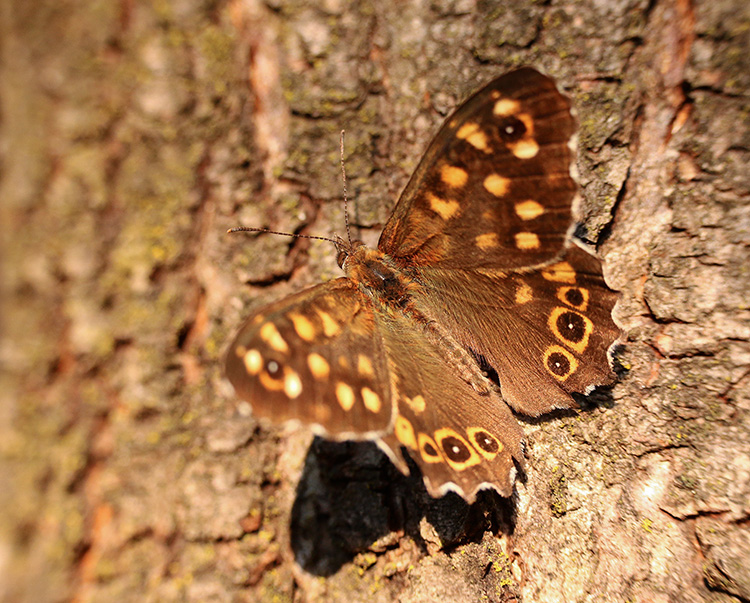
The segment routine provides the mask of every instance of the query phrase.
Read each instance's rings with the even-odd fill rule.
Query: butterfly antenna
[[[345,216],[345,224],[348,244],[351,248],[352,243],[350,229],[348,209],[347,184],[346,177],[344,155],[344,146],[345,130],[341,130],[340,137],[340,158],[342,177],[343,195]]]
[[[336,240],[326,237],[301,234],[275,231],[266,228],[252,227],[246,227],[242,226],[240,227],[234,227],[227,230],[227,233],[246,232],[258,232],[296,238],[303,238],[327,241],[336,244]]]

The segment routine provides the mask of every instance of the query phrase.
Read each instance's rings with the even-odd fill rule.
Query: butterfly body
[[[619,333],[610,316],[616,297],[603,281],[599,260],[572,243],[571,231],[576,209],[576,185],[571,173],[575,127],[569,103],[548,78],[527,67],[498,78],[468,100],[448,120],[432,142],[383,231],[377,249],[337,239],[338,262],[346,275],[263,308],[241,329],[227,356],[227,373],[239,395],[252,403],[255,413],[279,421],[294,419],[316,426],[323,435],[335,439],[374,439],[401,470],[407,471],[403,449],[419,464],[430,492],[436,496],[453,489],[471,501],[480,488],[493,488],[505,497],[511,495],[517,464],[523,464],[522,432],[509,407],[530,416],[575,405],[572,395],[613,381],[607,353]],[[485,364],[497,371],[499,386],[484,375]]]

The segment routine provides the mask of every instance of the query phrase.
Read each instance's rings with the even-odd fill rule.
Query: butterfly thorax
[[[392,258],[379,250],[369,248],[360,242],[355,242],[347,248],[339,248],[345,255],[342,265],[347,277],[359,285],[381,309],[384,316],[396,312],[406,315],[417,325],[421,325],[427,338],[432,341],[441,352],[443,357],[454,367],[462,378],[480,394],[487,395],[493,389],[469,351],[465,348],[424,308],[419,304],[418,297],[412,293],[420,287],[412,276],[398,266]]]
[[[409,314],[415,313],[412,298],[409,291],[414,285],[413,280],[399,268],[388,255],[376,249],[367,248],[361,241],[355,241],[346,249],[339,246],[339,253],[344,255],[341,265],[347,276],[361,287],[372,297],[382,305],[393,308],[399,308]]]

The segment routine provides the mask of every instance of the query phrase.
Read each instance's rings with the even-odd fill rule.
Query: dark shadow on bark
[[[458,495],[450,493],[438,499],[432,498],[426,490],[418,467],[409,461],[411,473],[407,477],[400,473],[381,450],[372,442],[331,442],[316,437],[309,450],[291,514],[291,543],[297,563],[307,572],[321,576],[330,576],[361,552],[368,550],[379,552],[397,544],[397,540],[378,541],[391,534],[407,535],[425,552],[431,549],[449,550],[461,544],[480,541],[486,531],[512,533],[515,523],[515,505],[512,499],[504,499],[492,491],[480,491],[476,503],[469,505]],[[433,542],[422,526],[423,517],[434,528],[436,538]]]

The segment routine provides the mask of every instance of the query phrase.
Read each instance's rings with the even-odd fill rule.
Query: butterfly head
[[[340,268],[345,269],[345,264],[350,256],[359,248],[364,246],[364,242],[359,240],[349,241],[343,238],[338,235],[334,235],[333,241],[337,251],[337,263]]]

